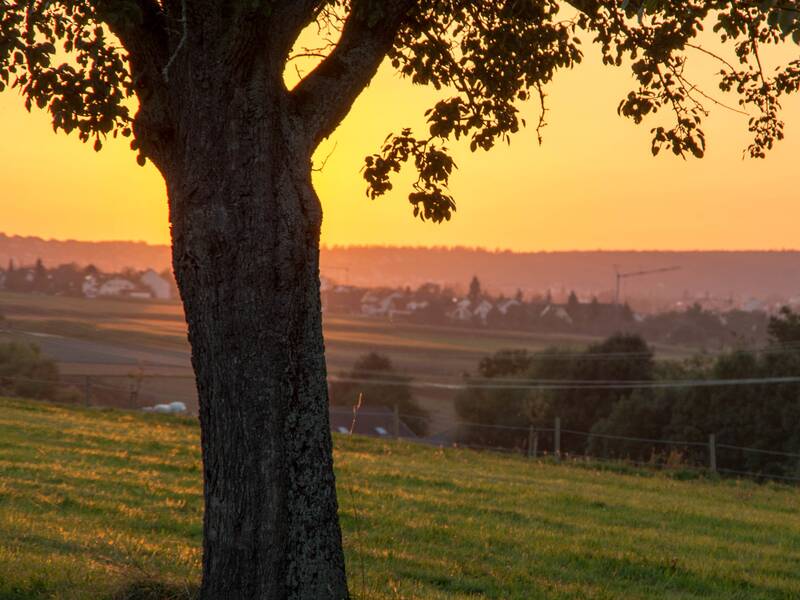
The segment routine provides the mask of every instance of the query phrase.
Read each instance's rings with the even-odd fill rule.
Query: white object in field
[[[152,412],[162,414],[179,414],[187,412],[187,406],[182,402],[173,402],[169,404],[158,404],[154,406],[142,408],[146,412]]]

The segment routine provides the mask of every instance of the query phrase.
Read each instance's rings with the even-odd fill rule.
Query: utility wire
[[[727,379],[665,380],[643,381],[629,381],[621,380],[609,383],[586,383],[576,384],[568,380],[529,380],[529,383],[506,384],[462,383],[448,383],[428,381],[388,379],[377,379],[350,377],[329,377],[331,383],[345,383],[394,387],[405,386],[415,388],[453,390],[516,390],[521,391],[544,390],[616,390],[639,389],[663,389],[752,386],[786,384],[800,384],[800,377],[796,376],[778,377]]]

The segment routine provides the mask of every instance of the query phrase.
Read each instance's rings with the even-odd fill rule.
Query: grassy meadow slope
[[[733,481],[681,480],[646,472],[616,472],[587,465],[558,465],[453,449],[446,450],[339,435],[335,439],[339,494],[350,578],[354,596],[361,599],[698,598],[800,598],[800,518],[797,511],[800,491],[793,488]],[[4,398],[0,403],[0,600],[191,598],[199,576],[201,533],[201,477],[196,424],[191,420],[126,412],[76,409]]]

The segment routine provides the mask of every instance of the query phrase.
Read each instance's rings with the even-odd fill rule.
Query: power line
[[[342,383],[394,387],[402,386],[427,389],[438,389],[460,391],[469,389],[484,390],[549,391],[606,390],[666,389],[717,387],[731,387],[790,384],[800,384],[800,376],[728,379],[659,380],[521,380],[517,383],[476,383],[469,381],[457,383],[422,381],[411,379],[380,379],[332,376],[328,378],[330,383]],[[21,381],[54,385],[70,385],[69,381],[45,380],[16,376],[5,376],[0,379]],[[99,375],[96,379],[101,379],[107,376]],[[98,384],[102,387],[113,387],[108,385]]]
[[[599,383],[592,382],[576,384],[570,380],[529,380],[529,383],[504,384],[464,383],[451,383],[413,380],[379,379],[334,376],[328,378],[331,383],[346,383],[393,387],[405,386],[415,388],[451,390],[457,391],[470,389],[479,390],[515,390],[519,391],[552,390],[564,391],[575,390],[622,390],[645,389],[671,389],[717,387],[731,387],[786,384],[800,384],[800,376],[730,379],[665,380],[643,381],[627,381],[623,380]]]
[[[644,438],[605,434],[590,433],[566,429],[561,429],[561,432],[575,435],[579,435],[591,438],[594,437],[604,439],[610,439],[622,441],[628,441],[646,443],[654,443],[672,446],[693,446],[708,447],[707,443],[701,442],[666,440],[660,440]]]
[[[542,351],[529,353],[528,358],[533,365],[538,361],[563,360],[607,361],[630,359],[651,359],[656,362],[671,362],[697,358],[716,358],[724,356],[744,354],[759,354],[774,355],[800,353],[800,342],[791,342],[753,348],[738,348],[713,352],[706,352],[694,349],[695,354],[689,354],[682,358],[661,356],[656,351],[622,352],[558,351]]]
[[[745,452],[785,457],[796,458],[800,458],[800,454],[791,453],[759,449],[755,448],[730,445],[717,443],[717,448],[722,448],[726,449],[739,450]]]

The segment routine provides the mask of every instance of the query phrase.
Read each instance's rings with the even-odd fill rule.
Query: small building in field
[[[494,305],[484,298],[477,306],[473,311],[474,316],[479,319],[481,323],[486,324],[490,312],[494,309]]]
[[[368,316],[386,316],[391,317],[396,314],[400,314],[405,312],[404,305],[404,295],[400,292],[391,292],[384,296],[375,292],[369,291],[363,297],[361,303],[361,313]]]
[[[90,274],[85,276],[84,280],[81,285],[81,291],[83,296],[87,298],[95,298],[99,295],[100,283],[95,275]]]
[[[406,306],[406,310],[412,313],[422,310],[426,309],[431,304],[426,300],[421,301],[417,300],[411,300]]]
[[[170,300],[172,296],[172,287],[169,281],[157,273],[153,269],[149,269],[143,273],[140,279],[141,284],[150,290],[152,297],[161,300]]]
[[[136,290],[137,286],[129,280],[120,277],[116,277],[106,281],[100,285],[97,291],[97,296],[125,296]]]
[[[126,297],[134,299],[144,300],[148,300],[153,298],[153,294],[148,290],[137,290],[126,293]]]
[[[508,315],[509,310],[522,305],[519,301],[515,299],[507,299],[497,303],[496,307],[501,315]]]
[[[573,320],[565,307],[552,304],[548,304],[540,313],[540,319],[550,319],[566,323],[571,325],[573,324]]]
[[[447,314],[448,318],[458,321],[471,321],[473,314],[470,308],[471,302],[467,299],[462,299],[456,303],[454,309]]]

